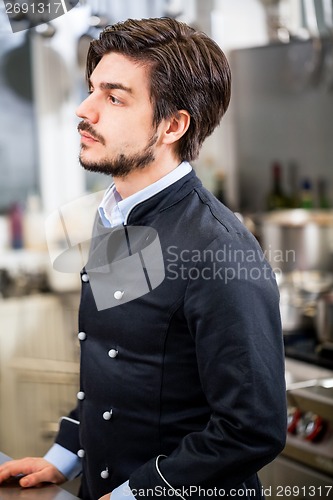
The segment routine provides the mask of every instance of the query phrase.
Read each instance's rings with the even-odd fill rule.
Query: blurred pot
[[[333,343],[333,291],[325,294],[321,295],[317,302],[316,321],[316,325],[317,337],[320,343]]]
[[[0,299],[1,297],[5,298],[9,296],[9,291],[12,284],[12,281],[9,273],[7,269],[0,269]]]
[[[318,297],[332,288],[333,284],[333,275],[329,273],[323,273],[315,271],[308,271],[304,272],[296,271],[292,273],[277,275],[277,280],[280,292],[280,309],[283,331],[286,332],[293,332],[298,330],[313,329],[314,324],[313,322],[316,314]]]
[[[312,210],[296,209],[294,210],[280,210],[262,214],[256,217],[257,234],[267,259],[276,271],[288,273],[296,270],[307,271],[315,270],[324,272],[333,271],[333,210]]]
[[[295,290],[291,283],[283,282],[280,286],[280,310],[283,333],[293,332],[306,329],[311,325],[310,317],[305,314],[306,306],[300,292]]]

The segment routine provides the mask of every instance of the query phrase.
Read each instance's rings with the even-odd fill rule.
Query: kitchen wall
[[[259,0],[237,0],[237,2],[230,0],[214,0],[212,4],[211,12],[209,13],[211,28],[211,36],[219,43],[229,59],[232,50],[236,49],[266,45],[269,41],[264,10]],[[234,100],[234,93],[233,91],[229,108],[220,125],[210,137],[205,142],[199,158],[196,164],[196,168],[203,182],[207,188],[213,191],[215,187],[216,172],[222,172],[225,177],[225,200],[234,211],[240,208],[238,177],[238,169],[236,151]],[[200,5],[205,4],[199,0]]]
[[[321,49],[324,55],[317,56],[315,46],[309,41],[294,41],[288,44],[273,44],[258,48],[242,49],[231,52],[231,60],[234,77],[234,93],[233,106],[235,130],[235,145],[238,176],[239,197],[241,201],[241,211],[265,211],[267,195],[272,187],[272,163],[276,160],[280,162],[283,172],[283,188],[286,194],[290,195],[290,168],[297,167],[297,187],[301,188],[302,181],[307,178],[311,184],[315,207],[318,202],[318,181],[322,179],[327,192],[327,197],[333,207],[333,144],[331,139],[333,122],[333,66],[331,62],[333,48],[332,41],[327,41]],[[314,68],[315,62],[318,57],[318,68],[316,72]]]
[[[56,34],[49,38],[33,31],[12,34],[8,22],[0,9],[0,75],[0,90],[3,104],[0,108],[1,123],[7,123],[8,132],[2,136],[0,144],[0,175],[3,182],[0,187],[0,211],[4,212],[11,201],[20,201],[24,204],[28,195],[35,192],[40,193],[44,210],[48,213],[59,205],[80,195],[86,188],[93,189],[103,188],[107,182],[101,176],[84,173],[77,163],[79,144],[76,126],[75,108],[86,93],[82,67],[78,64],[77,43],[89,26],[90,13],[98,8],[100,13],[107,16],[110,22],[128,17],[143,17],[167,14],[176,15],[181,19],[197,25],[212,35],[227,51],[236,46],[246,46],[266,43],[267,39],[263,9],[258,0],[238,0],[236,9],[234,0],[162,0],[124,1],[120,0],[93,2],[88,1],[52,22]],[[213,189],[213,176],[208,172],[223,169],[227,174],[227,188],[232,199],[237,197],[235,174],[232,122],[229,112],[221,127],[207,143],[196,166],[206,185]],[[29,39],[29,71],[21,71],[17,79],[31,86],[29,102],[8,86],[5,77],[3,62],[5,54],[15,47],[21,48],[25,39]]]
[[[6,126],[0,140],[0,210],[5,211],[11,201],[25,201],[29,193],[40,192],[44,208],[48,212],[65,202],[78,196],[87,189],[102,189],[108,182],[101,177],[83,172],[78,165],[77,158],[79,145],[76,130],[75,108],[85,94],[85,84],[83,78],[83,69],[78,63],[77,44],[80,37],[88,30],[90,13],[97,10],[111,22],[128,17],[146,17],[166,14],[173,15],[197,25],[212,35],[228,55],[234,50],[266,46],[278,34],[269,29],[268,10],[263,9],[267,2],[255,0],[143,0],[139,2],[132,0],[105,0],[95,1],[89,0],[51,23],[56,30],[54,36],[47,38],[32,32],[11,33],[8,21],[0,5],[0,119]],[[209,189],[214,189],[215,171],[225,171],[227,197],[230,205],[236,209],[249,207],[248,199],[243,200],[244,162],[250,171],[260,164],[264,165],[262,191],[267,190],[270,156],[285,160],[286,154],[277,155],[276,150],[287,150],[283,143],[273,140],[265,143],[267,148],[272,147],[272,152],[259,160],[250,152],[240,151],[245,142],[241,138],[244,122],[242,114],[249,112],[249,93],[254,75],[242,70],[235,57],[229,56],[235,63],[233,96],[230,108],[219,129],[208,139],[196,164],[196,169]],[[298,37],[309,35],[304,28],[304,20],[301,15],[302,0],[280,0],[278,10],[279,22]],[[22,64],[16,64],[16,81],[23,82],[30,89],[28,98],[12,85],[8,84],[6,68],[7,52],[21,53],[21,62],[24,49],[28,55],[25,59],[26,70]],[[276,79],[267,80],[268,90],[272,82],[272,94],[266,94],[265,109],[267,113],[270,105],[274,106],[274,97],[284,71],[290,71],[291,65],[298,62],[289,60],[289,69],[275,64]],[[318,133],[312,139],[319,139],[309,156],[306,147],[302,153],[305,158],[315,158],[316,147],[323,155],[323,136]],[[298,125],[288,128],[288,132],[297,133],[300,142],[309,145],[309,140],[302,140],[303,120]],[[291,92],[290,97],[295,110],[306,109]],[[285,107],[278,104],[278,113],[272,111],[275,117],[280,113],[282,122],[288,121],[281,111]],[[253,50],[239,55],[237,59],[250,60]],[[313,102],[320,122],[321,109],[326,108]],[[252,148],[259,150],[257,140],[252,140]],[[300,157],[301,168],[307,169],[306,162]],[[314,33],[314,20],[309,18],[309,25]],[[268,49],[258,52],[258,59],[266,53]],[[253,122],[252,133],[260,134]],[[282,40],[286,41],[286,30],[282,30]],[[247,162],[244,156],[251,156],[253,160]],[[322,0],[315,0],[315,5],[321,5]],[[277,122],[274,127],[282,128]],[[262,70],[257,65],[257,72]]]
[[[298,187],[306,176],[313,182],[315,203],[318,195],[316,184],[319,178],[324,179],[329,199],[333,207],[332,150],[331,142],[333,92],[330,88],[332,75],[332,35],[333,31],[332,2],[328,0],[303,1],[299,0],[282,0],[278,2],[251,0],[240,0],[236,2],[225,0],[216,0],[212,14],[212,35],[226,52],[232,65],[233,82],[232,97],[230,107],[219,128],[204,146],[199,164],[200,171],[209,188],[213,187],[213,178],[206,172],[217,169],[225,172],[227,200],[232,209],[248,212],[266,209],[266,198],[271,186],[271,164],[275,159],[282,163],[285,193],[290,194],[289,166],[293,162],[298,168]],[[317,79],[306,75],[318,63]],[[264,4],[276,4],[276,8],[264,9]],[[319,37],[327,41],[321,44]]]

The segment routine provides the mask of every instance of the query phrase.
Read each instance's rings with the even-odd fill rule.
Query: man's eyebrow
[[[121,83],[116,83],[118,82],[113,83],[109,82],[102,82],[99,86],[101,90],[112,90],[117,89],[125,91],[131,94],[133,93],[133,90],[129,87],[126,86]],[[93,85],[91,81],[90,79],[88,82],[90,88],[94,86]]]

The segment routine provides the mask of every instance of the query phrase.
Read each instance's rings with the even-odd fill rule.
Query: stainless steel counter
[[[333,378],[333,370],[314,365],[301,361],[293,359],[287,357],[285,361],[285,375],[287,390],[295,383],[301,382],[305,382],[312,379]]]
[[[75,496],[61,488],[55,485],[46,485],[40,488],[21,488],[16,481],[13,480],[5,484],[4,483],[0,485],[0,500],[10,500],[14,499],[31,500],[77,500],[78,497]],[[10,459],[9,457],[0,452],[0,465]]]

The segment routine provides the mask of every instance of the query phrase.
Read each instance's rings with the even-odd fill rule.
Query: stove
[[[288,411],[288,434],[286,446],[283,452],[284,456],[297,461],[333,478],[333,376],[329,378],[321,378],[309,380],[302,382],[296,382],[289,384],[287,391]]]
[[[287,357],[320,367],[333,370],[333,344],[323,344],[318,342],[315,330],[311,329],[306,330],[296,330],[291,333],[284,334],[284,343],[285,353]]]
[[[290,497],[306,500],[322,497],[331,497],[333,490],[333,369],[318,366],[313,360],[306,362],[287,356],[285,364],[286,369],[285,374],[287,390],[288,414],[288,430],[285,448],[277,458],[260,471],[259,476],[264,487],[267,491],[266,498],[273,500]]]

